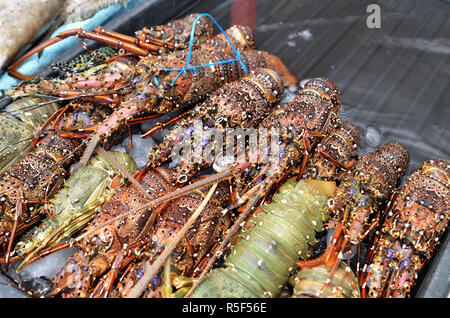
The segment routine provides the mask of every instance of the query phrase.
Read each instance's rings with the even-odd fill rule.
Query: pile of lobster
[[[17,272],[48,254],[69,247],[77,249],[57,275],[49,280],[46,292],[26,291],[32,296],[77,297],[408,297],[424,265],[432,256],[447,227],[450,215],[450,160],[436,159],[427,161],[398,189],[409,165],[409,151],[398,142],[390,142],[363,156],[358,156],[359,132],[355,125],[340,118],[341,100],[339,90],[329,78],[312,78],[300,87],[294,100],[282,102],[285,88],[298,84],[298,80],[276,55],[256,50],[252,33],[248,27],[236,25],[215,35],[211,17],[206,14],[193,14],[167,24],[137,31],[134,37],[99,28],[92,32],[81,30],[67,31],[39,45],[9,67],[9,73],[25,81],[5,94],[0,103],[2,130],[0,161],[0,235],[2,269],[7,269],[13,263]],[[108,46],[88,53],[65,65],[58,65],[58,72],[45,78],[19,74],[16,68],[28,57],[69,36],[96,40]],[[154,135],[169,127],[161,142],[149,150],[147,165],[140,169],[128,154],[110,149],[131,126],[164,115],[171,117],[154,125],[142,138]],[[314,248],[326,230],[330,237],[328,247],[319,253]],[[370,247],[367,253],[360,253],[362,243]],[[350,260],[356,257],[358,266],[350,266]],[[221,136],[226,135],[231,141],[224,144]]]

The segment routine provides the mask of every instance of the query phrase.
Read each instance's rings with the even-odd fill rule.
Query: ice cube
[[[132,136],[132,141],[133,147],[128,152],[135,161],[139,169],[143,168],[147,164],[148,160],[147,155],[148,157],[149,150],[156,144],[153,138],[141,138],[139,133]],[[122,142],[122,147],[126,147],[128,150],[129,144],[129,139],[128,137]]]
[[[64,267],[67,262],[67,259],[74,254],[77,249],[73,248],[66,248],[59,251],[54,252],[31,264],[25,267],[21,270],[20,274],[25,281],[28,278],[34,278],[43,276],[47,278],[52,278]]]
[[[365,139],[368,144],[373,147],[378,147],[381,141],[381,132],[379,128],[371,124],[369,124],[366,129]]]

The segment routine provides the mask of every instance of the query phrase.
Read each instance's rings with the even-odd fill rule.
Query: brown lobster
[[[210,93],[224,84],[241,77],[246,70],[258,67],[266,67],[278,71],[286,84],[291,85],[296,84],[297,80],[282,63],[280,59],[266,52],[249,49],[242,50],[236,59],[236,48],[246,48],[254,44],[246,27],[236,27],[227,31],[231,42],[233,46],[233,50],[223,48],[224,43],[229,44],[222,33],[200,46],[197,50],[189,51],[178,51],[166,55],[143,57],[138,60],[132,56],[119,56],[111,61],[110,65],[100,73],[92,77],[83,78],[67,79],[62,83],[47,81],[41,81],[38,85],[37,91],[69,98],[89,98],[99,102],[119,105],[116,111],[100,125],[97,132],[92,138],[81,161],[82,166],[86,164],[97,144],[130,119],[144,112],[151,112],[162,113],[175,110],[196,103]],[[36,91],[35,85],[31,84],[20,87],[14,94]],[[188,65],[194,65],[192,72],[185,69]]]
[[[37,204],[44,203],[46,199],[51,197],[62,185],[64,181],[67,168],[74,159],[82,153],[78,148],[79,142],[75,139],[62,137],[55,132],[49,131],[46,136],[39,141],[35,147],[20,160],[8,169],[0,178],[0,209],[1,213],[0,226],[0,234],[1,244],[5,243],[9,236],[9,244],[6,253],[6,263],[8,263],[8,259],[14,237],[40,218],[34,212],[33,204]]]
[[[450,161],[442,159],[425,161],[421,166],[394,195],[386,214],[386,220],[382,225],[380,237],[376,240],[374,254],[369,266],[369,284],[368,297],[408,297],[423,266],[432,256],[440,239],[446,231],[450,217]]]
[[[87,228],[85,233],[77,239],[76,245],[80,249],[69,260],[66,265],[54,279],[54,289],[50,295],[61,294],[68,297],[84,297],[88,295],[95,297],[109,294],[119,270],[140,256],[143,252],[155,254],[169,242],[174,231],[181,226],[188,216],[202,200],[204,195],[203,189],[199,189],[194,192],[163,203],[153,209],[142,209],[138,212],[128,213],[140,207],[148,201],[135,186],[120,189],[109,201],[104,204],[95,218]],[[178,267],[186,271],[196,265],[208,250],[217,235],[222,223],[222,216],[220,212],[228,201],[228,188],[220,186],[182,243],[175,252]],[[149,198],[155,198],[174,190],[172,177],[173,173],[169,168],[159,167],[155,169],[149,169],[145,168],[138,172],[134,176],[147,191]],[[148,226],[148,220],[151,214],[158,215],[152,228]],[[122,216],[122,219],[106,224],[110,220]]]
[[[259,166],[237,163],[237,167],[242,167],[247,171],[246,176],[240,184],[246,185],[246,189],[238,189],[242,194],[237,203],[239,205],[249,202],[250,197],[255,202],[266,195],[274,184],[280,183],[292,170],[299,167],[299,175],[303,174],[306,164],[315,146],[336,127],[341,104],[340,93],[332,81],[326,78],[316,78],[307,82],[291,102],[278,105],[269,116],[265,117],[258,127],[269,130],[278,130],[280,138],[279,164],[267,164]]]
[[[344,253],[359,243],[372,232],[379,223],[380,212],[387,202],[393,191],[397,187],[409,164],[409,153],[403,145],[396,142],[392,142],[381,146],[373,152],[359,158],[353,168],[341,176],[340,184],[335,193],[328,201],[328,208],[331,213],[331,220],[328,227],[336,227],[330,244],[324,254],[315,259],[300,262],[299,267],[310,267],[325,264],[332,269],[330,276],[332,276],[339,265]]]
[[[94,40],[108,45],[137,55],[144,56],[158,54],[187,48],[191,33],[193,23],[198,18],[195,30],[194,47],[198,47],[202,43],[211,38],[213,34],[213,28],[210,20],[205,17],[199,17],[199,14],[190,14],[181,19],[175,20],[164,25],[160,25],[149,28],[145,28],[136,32],[136,37],[129,36],[99,27],[92,32],[80,29],[67,30],[40,44],[29,51],[8,68],[9,75],[25,80],[35,77],[21,74],[16,70],[25,60],[49,46],[71,36]]]
[[[246,129],[255,127],[272,111],[272,107],[280,101],[283,94],[283,87],[280,76],[274,71],[269,69],[255,69],[239,80],[228,83],[214,92],[202,103],[183,114],[181,119],[164,139],[161,144],[155,146],[149,153],[149,161],[148,165],[154,167],[169,159],[178,147],[190,149],[193,157],[182,160],[177,168],[177,182],[181,184],[185,182],[196,173],[200,166],[204,166],[208,163],[199,160],[202,156],[204,144],[208,143],[210,148],[220,148],[219,139],[208,140],[212,137],[206,135],[203,126],[214,129],[215,134],[224,134],[230,128]],[[199,131],[195,130],[196,120],[201,126]],[[166,124],[154,126],[162,129]],[[221,152],[215,155],[220,156]]]

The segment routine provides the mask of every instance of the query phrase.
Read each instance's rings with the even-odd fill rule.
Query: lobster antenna
[[[148,209],[157,205],[165,201],[176,198],[186,193],[192,192],[199,188],[207,186],[211,184],[218,183],[232,176],[232,173],[228,171],[224,171],[213,175],[209,177],[195,182],[191,184],[184,187],[180,188],[172,192],[157,198],[150,201],[144,205],[136,209],[131,210],[123,214],[110,219],[111,220],[106,221],[93,229],[86,232],[81,235],[75,239],[75,242],[78,242],[88,235],[110,224],[120,220],[129,215]]]
[[[24,142],[33,140],[34,138],[35,137],[31,137],[27,138],[21,139],[11,144],[8,145],[10,146],[5,147],[1,149],[0,148],[0,153],[4,152],[5,151],[11,147],[11,146],[15,146],[19,144]],[[31,145],[31,141],[30,144],[27,146]]]
[[[228,243],[237,231],[243,226],[245,221],[250,213],[253,209],[254,205],[259,201],[261,195],[255,195],[249,202],[249,204],[243,213],[240,214],[240,215],[228,232],[224,239],[222,241],[217,250],[208,261],[208,262],[198,279],[194,283],[192,287],[186,294],[184,297],[186,298],[190,297],[204,279],[206,275],[210,270],[215,262],[218,258],[224,251],[228,244]]]
[[[53,100],[39,103],[31,105],[24,107],[19,110],[8,111],[4,111],[0,110],[0,114],[9,114],[13,115],[22,112],[33,110],[44,106],[50,104],[57,102],[61,102],[68,101],[80,98],[100,96],[116,93],[122,89],[109,90],[98,92],[86,93],[82,93],[77,95],[65,97],[58,97],[50,95],[38,94],[34,94],[20,95],[20,97],[36,96],[38,97],[53,98]]]
[[[31,105],[18,109],[19,110],[6,111],[0,110],[0,115],[5,114],[15,115],[16,114],[32,110],[51,104],[61,101],[69,100],[71,99],[78,98],[78,95],[76,98],[75,96],[69,97],[57,97],[48,95],[44,95],[42,96],[37,96],[40,97],[53,98],[53,100],[39,103]],[[21,95],[20,98],[32,96],[36,96],[34,95],[29,94],[25,95]]]
[[[101,147],[97,147],[97,152],[107,159],[112,165],[116,168],[129,180],[139,189],[146,198],[151,200],[152,199],[149,194],[143,186],[114,158],[105,150]]]
[[[154,276],[159,270],[161,266],[165,263],[167,258],[171,255],[173,251],[184,236],[194,223],[207,204],[211,198],[219,182],[215,182],[211,187],[206,197],[205,197],[200,205],[170,243],[166,247],[164,250],[151,266],[144,273],[140,280],[136,284],[130,291],[126,298],[138,298],[142,294],[149,284]]]
[[[91,138],[87,147],[83,155],[80,160],[80,164],[83,166],[86,166],[94,151],[100,141],[100,137],[96,134]]]

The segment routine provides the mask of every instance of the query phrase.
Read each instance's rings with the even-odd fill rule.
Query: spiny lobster
[[[406,181],[402,188],[395,193],[386,213],[386,219],[382,225],[380,237],[376,240],[374,252],[369,267],[369,284],[368,297],[408,297],[423,266],[432,256],[440,239],[446,231],[450,217],[450,161],[442,159],[425,161],[420,168]]]
[[[49,215],[41,224],[25,234],[16,245],[14,252],[20,257],[25,257],[21,264],[17,269],[18,271],[41,250],[49,248],[72,235],[80,230],[94,217],[100,206],[114,194],[116,188],[124,183],[119,171],[100,154],[99,154],[91,160],[88,166],[79,168],[65,183],[64,187],[45,205],[40,207],[38,213],[44,214],[46,210]],[[134,173],[137,169],[135,162],[129,155],[119,152],[112,151],[110,154],[123,167],[130,173]]]
[[[213,34],[213,28],[210,20],[205,17],[199,17],[199,14],[189,14],[183,18],[170,22],[165,25],[161,25],[150,28],[145,28],[136,32],[136,37],[129,36],[99,27],[92,32],[79,29],[70,30],[63,32],[33,48],[25,54],[13,64],[7,68],[10,75],[24,80],[34,77],[21,74],[16,70],[25,60],[49,46],[71,36],[94,40],[111,46],[118,49],[122,49],[134,54],[145,56],[151,54],[160,54],[166,52],[187,48],[191,34],[192,24],[198,19],[195,30],[194,46],[197,47],[203,42],[209,39]]]
[[[247,69],[252,69],[258,67],[267,67],[278,71],[288,85],[296,84],[297,80],[282,63],[280,59],[266,52],[249,49],[242,50],[236,59],[237,49],[250,47],[254,43],[250,38],[248,29],[239,26],[227,31],[232,45],[232,50],[223,48],[224,42],[228,46],[228,39],[224,34],[220,34],[214,39],[201,45],[197,50],[189,51],[178,51],[167,55],[143,57],[138,60],[130,56],[119,56],[111,62],[108,68],[102,73],[91,78],[80,79],[75,78],[73,84],[67,79],[63,85],[47,81],[40,84],[39,89],[51,94],[73,98],[91,98],[96,101],[119,105],[116,111],[99,126],[97,133],[92,137],[81,161],[82,166],[86,164],[97,144],[130,119],[146,111],[151,112],[163,113],[194,104],[225,83],[241,77]],[[188,64],[194,65],[193,72],[186,72],[185,68]],[[27,91],[34,88],[26,85],[18,90]]]
[[[333,82],[326,78],[316,78],[307,82],[291,102],[278,105],[270,115],[264,118],[258,128],[270,130],[278,130],[280,135],[280,151],[278,164],[267,163],[261,167],[250,166],[246,175],[252,180],[240,183],[248,185],[246,190],[238,189],[239,193],[244,193],[239,199],[238,205],[248,202],[251,197],[253,202],[267,194],[273,185],[283,180],[292,169],[300,167],[300,175],[302,175],[307,162],[313,148],[336,127],[341,104],[340,94]],[[249,166],[238,163],[237,166]]]
[[[220,156],[220,145],[218,139],[210,140],[211,136],[206,135],[204,127],[212,128],[217,139],[217,134],[224,134],[229,128],[252,128],[258,124],[272,111],[272,107],[280,101],[283,94],[283,87],[280,77],[276,72],[269,69],[255,69],[239,80],[228,83],[214,92],[202,103],[197,105],[183,115],[183,117],[165,137],[161,144],[155,146],[149,153],[149,166],[154,167],[169,159],[180,148],[184,151],[189,152],[187,158],[183,158],[178,164],[177,171],[177,182],[181,184],[186,182],[201,166],[205,166],[208,162],[202,162],[205,143],[209,144],[210,149],[219,149],[215,156]],[[155,126],[155,128],[164,127],[164,124]],[[195,127],[198,123],[202,127]],[[209,164],[214,164],[213,159]]]
[[[300,268],[310,267],[325,264],[332,269],[329,277],[332,277],[340,262],[344,253],[359,243],[372,232],[379,223],[381,209],[386,205],[392,193],[399,183],[409,165],[409,151],[401,144],[393,142],[381,146],[374,151],[360,158],[351,170],[341,176],[340,184],[335,193],[328,201],[328,209],[332,215],[328,227],[335,227],[335,231],[329,245],[324,254],[315,259],[299,262]]]
[[[152,69],[152,63],[156,63],[160,59],[171,55],[171,54],[160,56],[151,56],[140,59],[132,55],[119,55],[113,51],[108,51],[107,48],[102,48],[91,53],[87,53],[64,65],[54,65],[58,70],[55,75],[47,78],[34,78],[29,81],[25,81],[6,94],[12,96],[29,93],[51,94],[56,96],[65,97],[75,96],[92,93],[90,99],[94,100],[100,103],[105,103],[112,104],[116,101],[112,97],[106,98],[101,96],[100,92],[116,89],[118,94],[122,94],[120,89],[133,84],[138,80],[135,77],[140,73],[139,70],[145,66],[147,66],[144,71],[148,68]],[[252,36],[248,28],[241,26],[233,26],[225,32],[233,46],[238,49],[253,48],[254,44]],[[201,46],[198,50],[211,52],[220,51],[232,51],[224,34],[219,34]],[[64,74],[65,68],[70,74]],[[146,61],[141,65],[140,60]],[[60,73],[60,68],[63,73],[62,77]],[[184,60],[178,63],[184,63]],[[168,64],[165,68],[169,68]]]
[[[122,189],[103,205],[97,215],[87,228],[85,233],[76,240],[76,246],[81,249],[70,258],[67,264],[54,279],[54,289],[51,294],[56,295],[62,293],[63,296],[82,297],[89,295],[93,297],[110,292],[118,271],[149,248],[155,254],[169,242],[173,233],[202,200],[204,193],[201,189],[171,201],[167,201],[153,209],[142,209],[131,214],[126,212],[132,211],[146,203],[148,199],[143,198],[139,190],[134,185]],[[226,187],[220,187],[202,214],[177,251],[177,263],[180,269],[187,270],[201,259],[213,242],[218,233],[222,220],[221,211],[228,200],[228,192]],[[173,190],[172,181],[173,172],[169,168],[159,167],[151,170],[145,168],[135,174],[136,178],[146,190],[150,199],[158,197]],[[155,222],[158,226],[148,227],[148,219],[152,215],[160,215]],[[104,226],[108,221],[122,215],[123,218]]]

